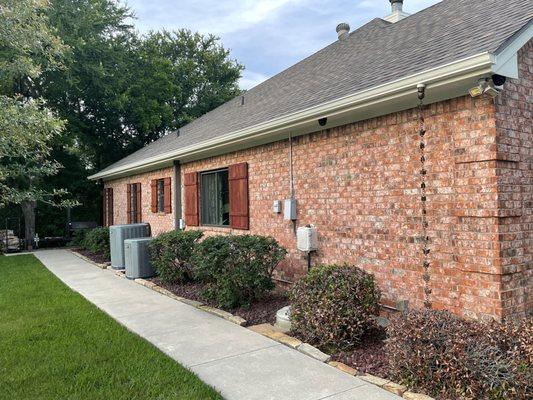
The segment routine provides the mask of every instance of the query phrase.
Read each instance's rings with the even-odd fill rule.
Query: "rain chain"
[[[431,310],[432,305],[430,296],[432,292],[430,285],[430,267],[429,256],[430,252],[429,245],[430,239],[428,233],[428,229],[429,225],[427,219],[427,195],[426,193],[427,185],[426,181],[427,177],[426,160],[427,160],[425,151],[426,145],[426,127],[423,112],[423,101],[425,97],[425,90],[426,86],[422,84],[417,85],[419,104],[418,109],[418,116],[419,128],[418,132],[420,137],[420,155],[421,167],[420,171],[421,181],[420,190],[422,209],[422,242],[423,262],[424,298],[424,307]]]

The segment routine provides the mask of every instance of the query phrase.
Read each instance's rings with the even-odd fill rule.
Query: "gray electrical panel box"
[[[284,219],[286,220],[290,220],[294,221],[297,220],[297,203],[296,199],[286,199],[284,203]]]
[[[147,278],[154,276],[155,272],[150,262],[149,247],[152,238],[142,238],[140,239],[129,239],[124,241],[125,262],[126,270],[126,277],[130,279]]]
[[[110,227],[110,241],[111,263],[113,269],[121,270],[125,268],[124,241],[128,239],[150,237],[150,232],[149,225],[146,223],[139,223],[141,224],[115,225]]]

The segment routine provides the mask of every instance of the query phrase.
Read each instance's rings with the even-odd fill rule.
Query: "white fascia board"
[[[494,65],[493,70],[494,74],[498,74],[509,78],[518,79],[518,51],[533,38],[533,21],[530,21],[527,25],[522,28],[512,39],[496,52],[496,53],[493,57],[493,61]]]
[[[433,84],[439,87],[439,82],[451,83],[455,81],[459,81],[466,77],[488,74],[492,71],[495,61],[494,56],[486,52],[403,78],[325,103],[228,134],[170,152],[160,154],[137,162],[124,165],[89,177],[90,180],[105,179],[110,179],[155,169],[168,164],[177,159],[188,158],[195,153],[204,152],[208,149],[230,144],[237,141],[242,143],[245,139],[251,139],[255,136],[262,136],[286,129],[295,129],[299,126],[304,126],[317,119],[351,111],[370,105],[378,109],[384,100],[403,95],[416,93],[416,86],[420,83],[425,83],[429,92]]]

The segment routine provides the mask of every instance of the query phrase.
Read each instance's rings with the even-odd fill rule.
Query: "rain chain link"
[[[424,297],[424,307],[428,309],[432,309],[431,296],[432,291],[430,287],[430,264],[429,260],[430,248],[429,249],[430,239],[428,234],[427,205],[427,174],[426,163],[427,159],[425,150],[426,148],[426,126],[423,112],[424,108],[423,101],[425,97],[425,90],[426,86],[423,84],[418,84],[418,96],[419,100],[418,113],[419,130],[418,131],[420,138],[420,156],[421,165],[420,174],[421,180],[420,189],[420,196],[422,208],[422,241],[423,263]]]

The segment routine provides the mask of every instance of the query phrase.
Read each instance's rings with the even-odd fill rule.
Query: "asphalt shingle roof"
[[[351,33],[347,39],[335,42],[245,93],[245,106],[241,106],[240,96],[224,104],[180,129],[180,136],[172,133],[165,136],[106,168],[102,172],[208,140],[302,110],[436,67],[486,52],[494,53],[533,18],[533,0],[445,0],[393,24],[377,18]]]

